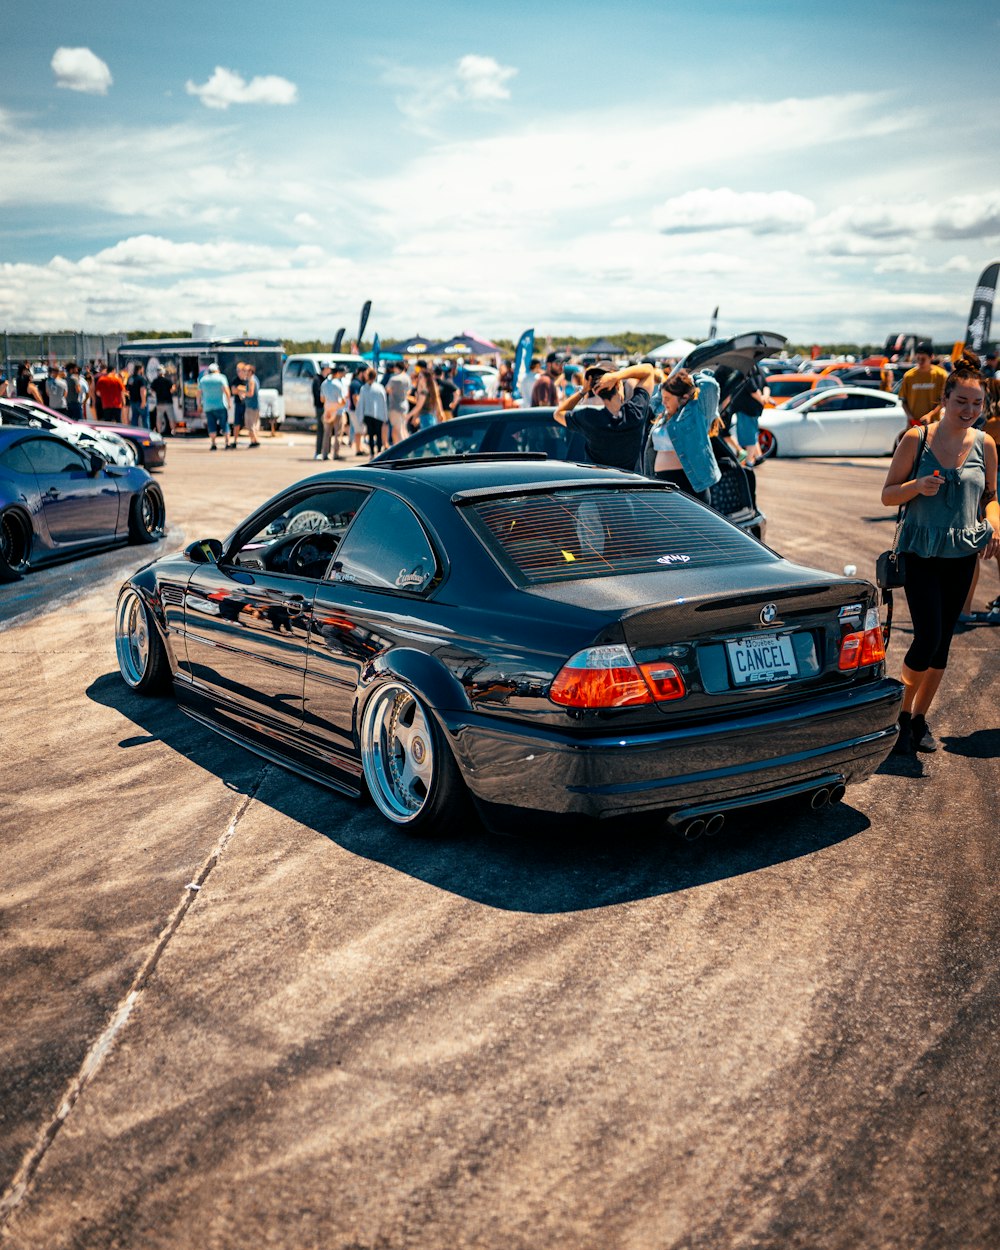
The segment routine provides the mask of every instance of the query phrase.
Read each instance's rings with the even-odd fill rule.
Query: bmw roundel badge
[[[777,606],[773,603],[768,603],[762,607],[759,615],[761,623],[767,625],[772,623],[777,618]]]

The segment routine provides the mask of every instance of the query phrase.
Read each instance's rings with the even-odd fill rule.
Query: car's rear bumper
[[[586,737],[459,714],[442,716],[467,784],[489,823],[506,824],[511,813],[525,809],[539,813],[609,818],[652,812],[668,814],[692,806],[744,799],[750,804],[771,793],[837,774],[848,784],[868,777],[888,755],[895,741],[902,688],[896,680],[884,679],[867,686],[815,696],[805,703],[656,732]]]

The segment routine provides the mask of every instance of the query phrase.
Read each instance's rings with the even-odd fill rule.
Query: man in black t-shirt
[[[162,433],[167,436],[173,435],[175,422],[174,413],[173,398],[176,388],[172,379],[168,374],[161,372],[152,381],[150,385],[155,397],[156,403],[154,424],[161,429]]]
[[[586,369],[583,388],[561,402],[553,414],[556,421],[583,434],[589,459],[595,464],[637,472],[646,436],[651,396],[656,376],[654,366],[642,364],[616,370],[606,361]],[[626,394],[625,385],[630,380],[635,384],[631,394]]]

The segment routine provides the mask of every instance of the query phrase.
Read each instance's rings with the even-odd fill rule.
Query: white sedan
[[[806,391],[778,407],[765,410],[760,419],[760,445],[764,456],[891,455],[908,422],[899,397],[893,394],[864,387],[841,386],[835,389]]]

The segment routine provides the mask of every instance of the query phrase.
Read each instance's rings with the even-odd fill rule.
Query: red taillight
[[[549,691],[550,698],[559,705],[582,708],[608,708],[634,706],[682,698],[685,693],[683,679],[674,665],[657,661],[637,665],[628,647],[620,644],[585,649],[571,657],[555,677]]]
[[[842,639],[839,660],[839,667],[842,672],[872,665],[884,661],[885,657],[884,641],[876,609],[870,609],[866,614],[864,631],[848,634]]]

